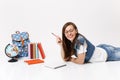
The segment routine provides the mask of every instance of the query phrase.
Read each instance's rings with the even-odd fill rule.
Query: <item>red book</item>
[[[38,43],[37,45],[41,55],[42,59],[45,59],[45,54],[43,49],[41,43]]]
[[[33,59],[33,45],[34,44],[30,43],[30,58]]]

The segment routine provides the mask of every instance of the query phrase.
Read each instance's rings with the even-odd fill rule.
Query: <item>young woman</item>
[[[66,22],[68,23],[64,24],[62,31],[62,39],[58,36],[56,36],[57,42],[60,45],[61,49],[61,54],[64,61],[70,61],[78,64],[82,64],[90,62],[99,62],[104,61],[102,62],[109,61],[115,61],[120,60],[120,48],[112,46],[113,45],[101,44],[97,46],[94,46],[90,41],[81,34],[79,33],[76,25],[72,22]]]

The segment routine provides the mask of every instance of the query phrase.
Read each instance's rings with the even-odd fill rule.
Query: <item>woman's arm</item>
[[[66,61],[64,57],[65,55],[62,45],[60,45],[61,49],[61,56],[64,61]]]
[[[62,44],[63,44],[62,39],[58,36],[53,33],[52,34],[56,37],[56,41],[59,46],[60,46],[61,50],[61,55],[63,60],[66,61],[64,58],[65,55],[63,54],[65,54],[64,51]]]
[[[71,62],[73,62],[79,64],[84,64],[85,56],[86,53],[81,53],[83,54],[78,54],[78,57],[76,58],[71,57]]]
[[[78,51],[77,55],[78,53],[78,57],[77,58],[73,58],[72,56],[71,60],[73,62],[79,64],[84,64],[84,62],[87,50],[87,45],[85,41],[84,44],[79,47]]]

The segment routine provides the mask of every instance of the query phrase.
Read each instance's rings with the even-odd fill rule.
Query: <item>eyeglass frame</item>
[[[67,31],[64,32],[64,34],[68,34],[70,31],[70,33],[74,32],[75,29],[74,28]]]

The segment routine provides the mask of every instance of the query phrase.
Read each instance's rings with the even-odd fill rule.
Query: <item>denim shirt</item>
[[[83,62],[87,63],[90,59],[92,56],[95,49],[95,47],[90,41],[83,37],[84,36],[79,35],[76,41],[74,48],[76,51],[75,55],[77,58],[78,52],[77,54],[77,49],[80,49],[80,45],[84,45],[85,41],[87,45],[87,50],[85,58],[85,61]]]

